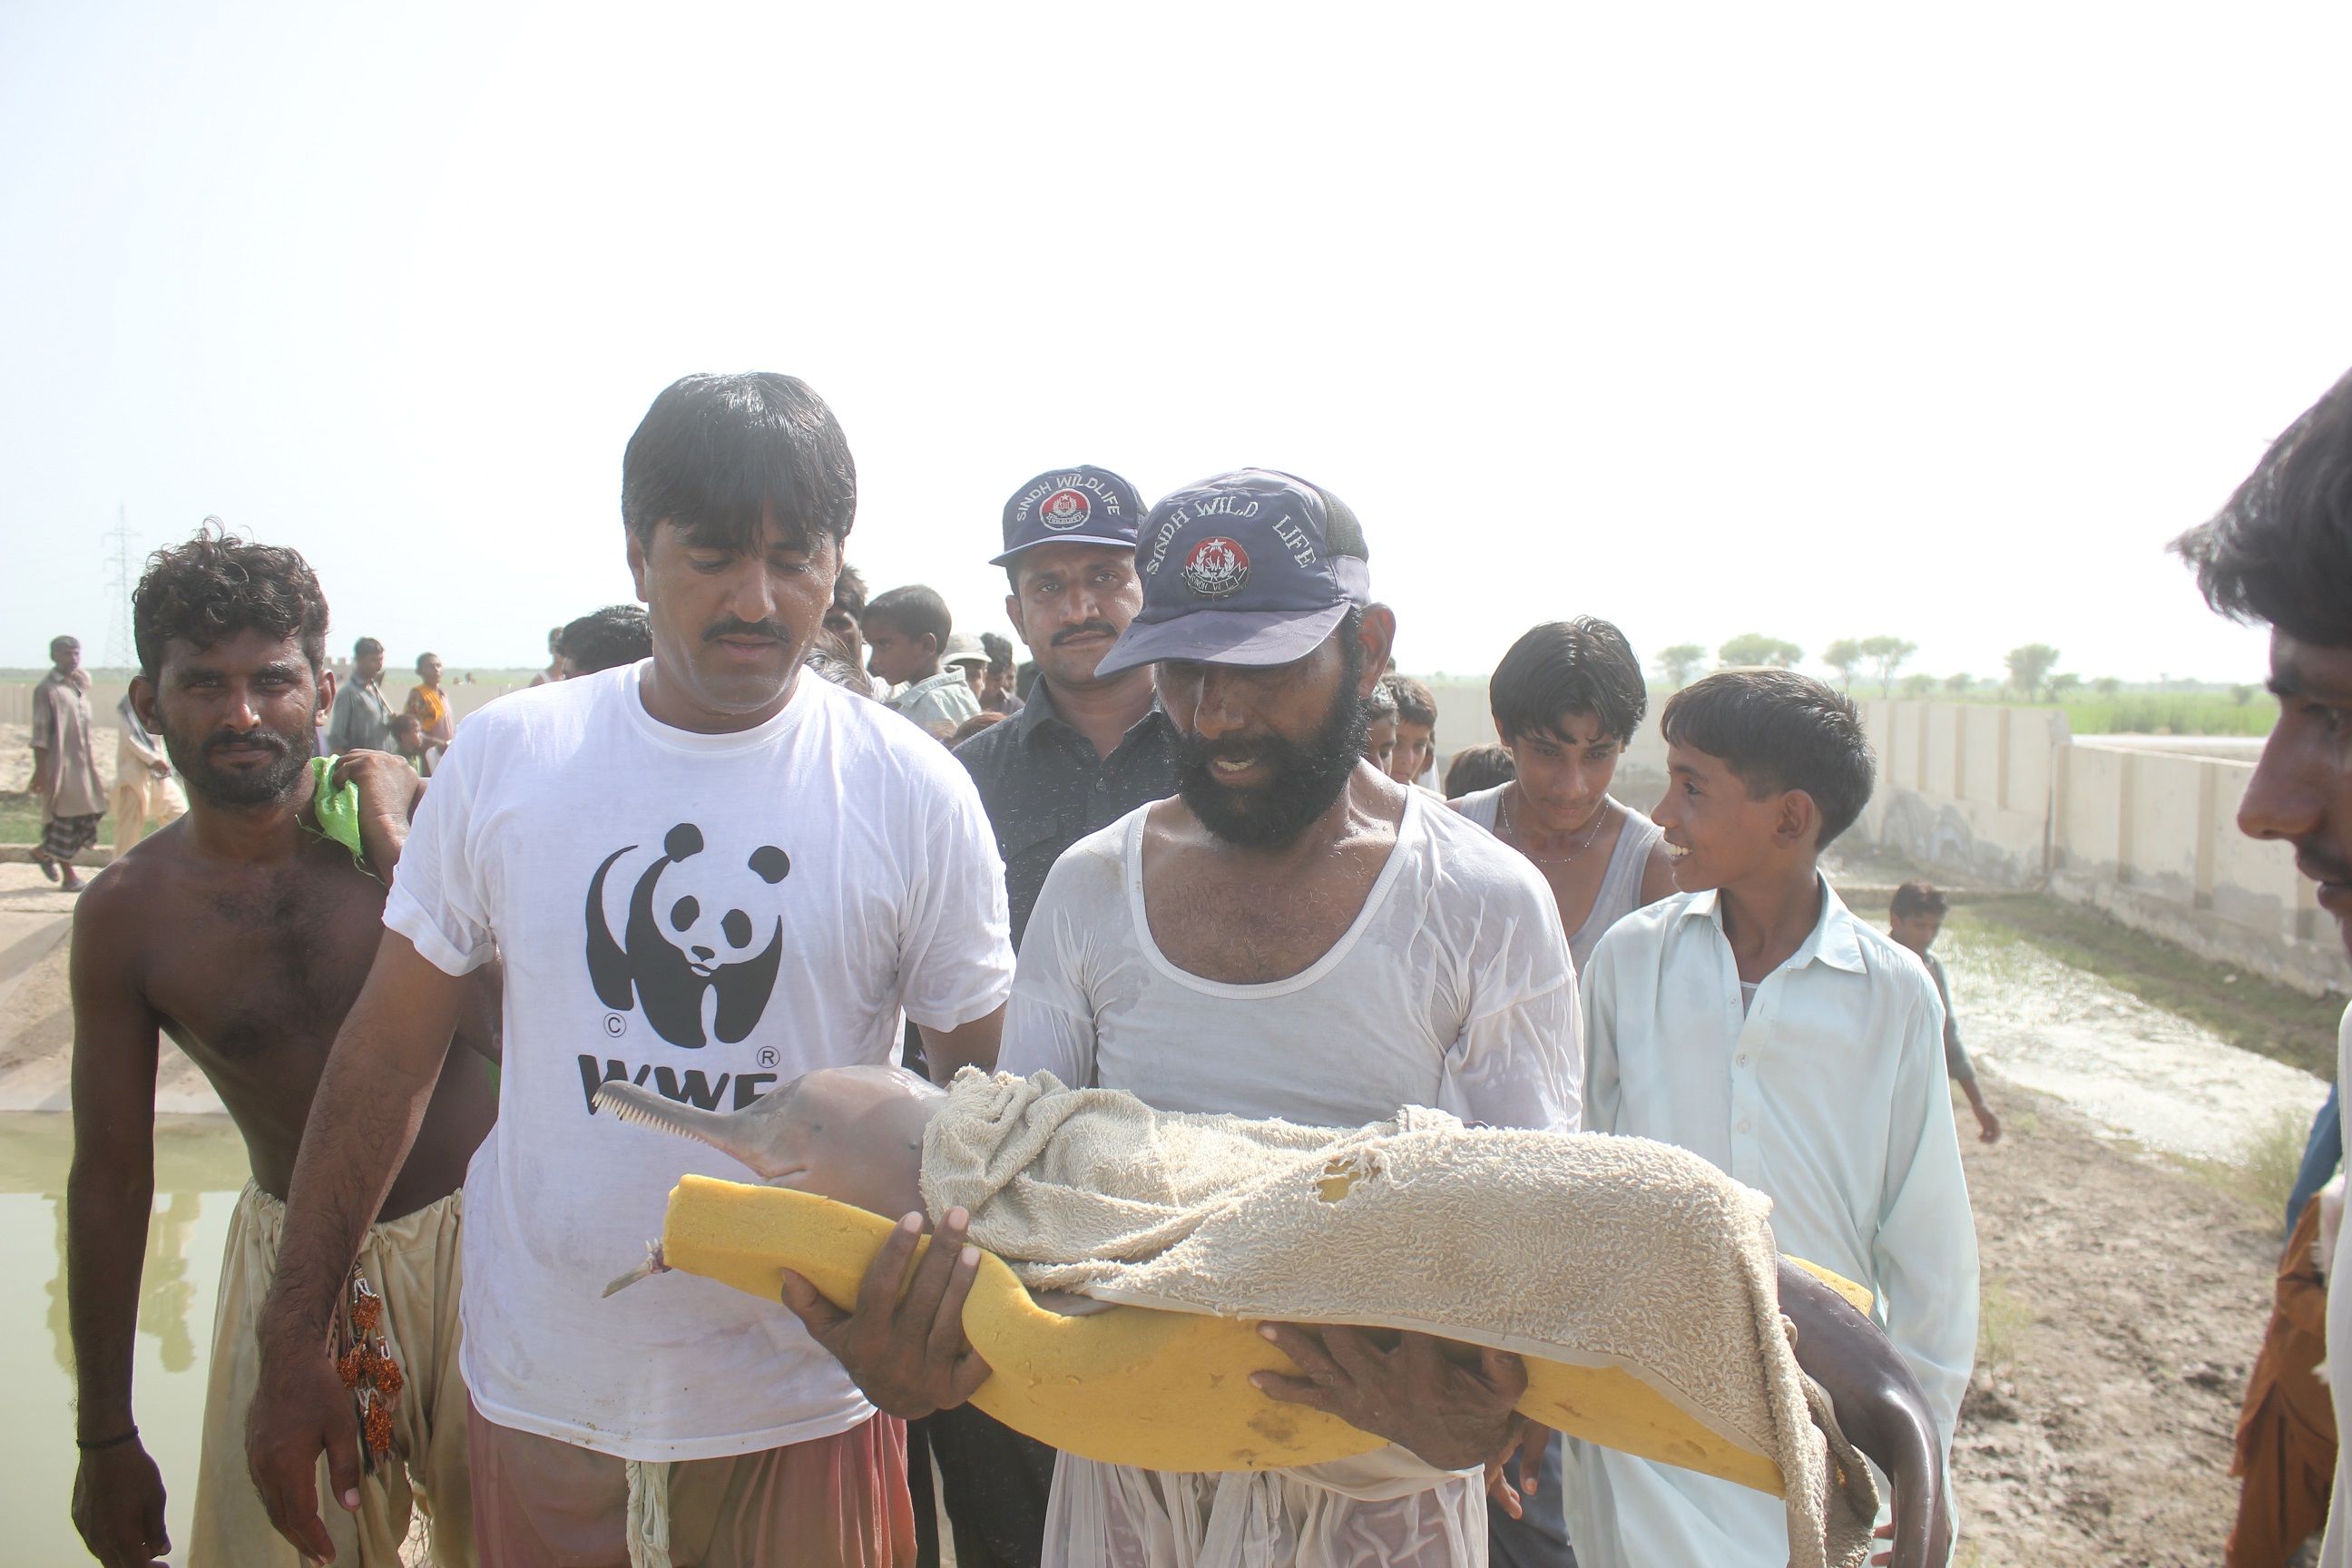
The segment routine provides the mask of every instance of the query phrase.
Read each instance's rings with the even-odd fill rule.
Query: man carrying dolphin
[[[1394,617],[1372,600],[1363,531],[1336,496],[1288,475],[1246,469],[1177,491],[1151,510],[1137,552],[1143,605],[1097,673],[1150,664],[1177,739],[1178,792],[1075,844],[1047,876],[1024,939],[1000,1062],[1010,1072],[1048,1069],[1068,1085],[1125,1089],[1159,1110],[1225,1112],[1338,1128],[1381,1121],[1414,1103],[1495,1125],[1574,1130],[1580,1114],[1580,1013],[1555,901],[1528,863],[1360,761],[1364,697],[1385,666]],[[1427,1335],[1406,1334],[1386,1348],[1359,1330],[1265,1325],[1301,1376],[1256,1375],[1265,1394],[1331,1413],[1391,1446],[1352,1461],[1291,1470],[1202,1475],[1141,1471],[1061,1455],[1055,1476],[1044,1562],[1058,1568],[1235,1568],[1266,1562],[1317,1568],[1367,1561],[1442,1568],[1486,1561],[1479,1471],[1527,1436],[1511,1409],[1526,1384],[1517,1358],[1490,1351],[1457,1364]],[[913,1259],[924,1216],[909,1214],[882,1249],[848,1312],[788,1272],[786,1300],[879,1407],[909,1417],[963,1402],[991,1373],[961,1335],[961,1310],[979,1263],[961,1209],[947,1210],[921,1262]],[[1848,1436],[1897,1479],[1897,1568],[1928,1568],[1949,1547],[1938,1451],[1918,1386],[1879,1335],[1811,1277],[1784,1263],[1779,1290],[1804,1369],[1828,1390]]]
[[[1000,1066],[1017,1074],[1049,1068],[1069,1085],[1124,1089],[1161,1110],[1225,1112],[1338,1128],[1381,1121],[1414,1103],[1500,1126],[1575,1129],[1581,1069],[1576,984],[1553,900],[1524,859],[1360,762],[1365,698],[1386,668],[1395,619],[1371,599],[1367,544],[1352,512],[1330,493],[1286,474],[1246,469],[1175,491],[1150,510],[1137,552],[1142,606],[1095,675],[1155,665],[1159,704],[1174,726],[1178,792],[1076,843],[1048,873],[1026,931]],[[1301,1565],[1370,1561],[1427,1568],[1484,1562],[1486,1524],[1479,1471],[1510,1439],[1524,1377],[1516,1358],[1492,1351],[1461,1367],[1417,1334],[1385,1351],[1354,1330],[1270,1330],[1307,1375],[1266,1380],[1265,1392],[1332,1412],[1394,1446],[1341,1465],[1239,1476],[1150,1474],[1061,1455],[1055,1475],[1044,1563],[1072,1567],[1173,1563],[1150,1542],[1229,1540],[1240,1554],[1266,1532],[1299,1542]],[[862,1361],[863,1327],[803,1289],[792,1303],[883,1408],[914,1415],[968,1395],[985,1366],[929,1389],[882,1357]]]

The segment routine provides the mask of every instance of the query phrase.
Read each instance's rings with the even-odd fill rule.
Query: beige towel
[[[1777,1260],[1766,1199],[1687,1152],[1642,1139],[1469,1127],[1446,1113],[1408,1107],[1395,1121],[1343,1131],[1213,1115],[1159,1113],[1124,1091],[1066,1089],[1047,1072],[1025,1079],[964,1069],[924,1139],[921,1190],[931,1214],[966,1207],[974,1242],[1008,1259],[1028,1285],[1163,1310],[1421,1331],[1554,1361],[1624,1367],[1722,1436],[1774,1459],[1783,1472],[1792,1568],[1863,1562],[1877,1497],[1861,1457],[1813,1417],[1826,1404],[1797,1365],[1777,1303]]]

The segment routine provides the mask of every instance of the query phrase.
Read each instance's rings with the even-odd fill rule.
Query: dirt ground
[[[2100,1139],[2064,1105],[1986,1079],[1984,1084],[2009,1132],[1997,1146],[1962,1141],[1981,1249],[1989,1333],[1954,1445],[1960,1507],[1960,1568],[2021,1568],[2039,1564],[2202,1565],[2218,1563],[2235,1512],[2238,1484],[2227,1475],[2240,1397],[2268,1321],[2279,1218],[2155,1158]]]

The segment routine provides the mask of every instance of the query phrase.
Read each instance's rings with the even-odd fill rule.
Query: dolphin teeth
[[[619,1291],[654,1274],[668,1271],[669,1267],[664,1261],[661,1244],[656,1241],[646,1243],[646,1258],[604,1287],[601,1297],[609,1298]]]
[[[595,1099],[598,1108],[611,1111],[617,1119],[709,1142],[713,1141],[704,1122],[722,1121],[716,1113],[699,1111],[678,1104],[643,1087],[614,1079],[598,1087]]]

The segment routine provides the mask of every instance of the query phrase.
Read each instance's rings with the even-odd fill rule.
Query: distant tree
[[[2080,676],[2073,672],[2060,672],[2050,677],[2047,685],[2050,696],[2055,700],[2080,689],[2083,683]]]
[[[2042,694],[2061,656],[2060,649],[2036,642],[2012,649],[2004,657],[2011,686],[2030,700]]]
[[[1904,690],[1906,698],[1915,700],[1926,697],[1933,691],[1938,683],[1934,676],[1916,672],[1905,679]]]
[[[2234,684],[2230,688],[2231,700],[2234,705],[2242,707],[2250,706],[2253,699],[2256,688],[2247,684]]]
[[[1878,636],[1864,639],[1859,645],[1861,653],[1874,664],[1882,688],[1882,699],[1889,695],[1895,672],[1917,650],[1915,643],[1891,636]]]
[[[1974,685],[1974,678],[1964,672],[1947,677],[1943,684],[1947,692],[1956,696],[1965,696]]]
[[[2093,683],[2093,688],[2101,698],[2111,700],[2118,695],[2124,683],[2117,678],[2110,676],[2100,678]]]
[[[1866,661],[1865,643],[1851,638],[1843,638],[1833,641],[1821,656],[1822,663],[1840,673],[1842,689],[1850,690],[1854,672]]]
[[[1659,668],[1672,688],[1678,689],[1686,685],[1706,661],[1706,651],[1702,645],[1686,643],[1671,646],[1660,651],[1656,661]]]
[[[1731,668],[1761,666],[1783,668],[1792,667],[1803,658],[1803,650],[1798,645],[1756,633],[1735,637],[1718,648],[1718,658],[1722,666]]]

